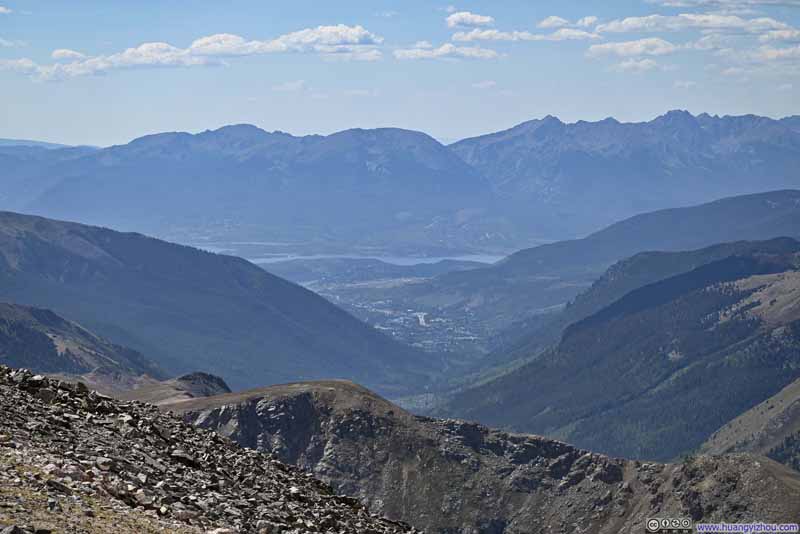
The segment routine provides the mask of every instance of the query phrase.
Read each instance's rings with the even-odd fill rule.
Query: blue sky
[[[611,116],[627,121],[648,120],[672,108],[716,114],[756,113],[776,117],[800,113],[800,0],[626,0],[601,2],[532,0],[442,2],[428,1],[251,1],[209,2],[201,0],[118,1],[0,0],[0,136],[103,145],[126,142],[146,133],[181,130],[196,131],[242,122],[296,134],[327,133],[352,127],[394,126],[420,130],[447,141],[506,128],[525,120],[552,114],[566,121],[596,120]]]

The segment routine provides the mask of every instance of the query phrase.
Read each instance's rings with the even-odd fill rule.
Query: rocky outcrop
[[[222,378],[214,375],[202,372],[194,372],[174,379],[162,381],[151,381],[143,383],[132,389],[125,391],[113,391],[113,397],[123,400],[137,400],[157,405],[164,404],[169,404],[200,397],[206,397],[231,393],[230,388]]]
[[[134,402],[119,402],[90,391],[86,387],[0,366],[0,531],[16,533],[74,532],[131,534],[145,532],[294,534],[316,532],[379,534],[416,532],[406,525],[372,516],[355,499],[336,496],[329,486],[259,451],[245,450],[220,435],[188,425],[150,405]]]
[[[689,517],[696,521],[790,520],[800,516],[800,476],[767,459],[748,455],[693,458],[678,464],[642,463],[611,458],[538,436],[508,433],[457,420],[439,420],[414,416],[363,388],[348,382],[329,381],[278,386],[248,392],[187,401],[170,407],[181,412],[186,421],[216,431],[248,447],[274,453],[281,460],[295,464],[366,504],[373,512],[408,522],[429,533],[502,534],[581,532],[604,533],[642,532],[647,517]]]

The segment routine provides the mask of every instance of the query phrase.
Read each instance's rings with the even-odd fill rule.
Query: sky
[[[107,146],[159,131],[199,131],[242,122],[298,135],[333,132],[349,128],[398,127],[424,131],[444,142],[504,129],[530,119],[554,115],[568,122],[613,117],[623,121],[647,121],[673,108],[724,115],[755,114],[778,117],[800,113],[800,0],[523,0],[443,2],[415,0],[314,0],[234,0],[227,2],[196,0],[0,0],[0,137]]]

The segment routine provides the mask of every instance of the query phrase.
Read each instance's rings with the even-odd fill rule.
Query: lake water
[[[315,255],[273,254],[256,257],[246,258],[250,261],[257,264],[268,264],[294,260],[340,259],[368,259],[379,260],[390,264],[406,266],[420,264],[431,264],[446,260],[469,261],[484,263],[489,264],[494,263],[504,258],[504,256],[488,255],[469,255],[437,257],[381,256],[330,255],[323,254]]]
[[[243,257],[249,261],[258,264],[269,264],[294,260],[348,259],[361,260],[369,259],[382,261],[390,264],[405,266],[420,264],[433,264],[445,260],[468,261],[490,264],[498,261],[506,257],[501,255],[481,254],[475,254],[444,256],[407,256],[385,255],[331,254],[312,254],[296,253],[291,250],[280,250],[286,247],[296,247],[298,243],[263,241],[240,241],[241,242],[192,243],[191,245],[206,251],[219,254],[227,254]],[[265,250],[259,250],[262,246]],[[275,251],[275,247],[279,248]]]

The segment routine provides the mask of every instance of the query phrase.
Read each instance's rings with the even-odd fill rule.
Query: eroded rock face
[[[246,446],[271,452],[284,461],[294,463],[329,483],[339,491],[358,498],[374,512],[410,523],[426,532],[451,534],[591,532],[598,533],[642,532],[646,518],[667,516],[730,522],[752,520],[789,521],[800,516],[800,476],[767,459],[746,455],[695,458],[679,464],[642,463],[611,458],[541,437],[508,433],[457,420],[439,420],[414,416],[358,386],[344,382],[320,382],[275,387],[244,394],[199,399],[177,405],[186,421],[220,432]]]
[[[82,385],[63,382],[0,366],[0,529],[13,526],[12,532],[29,533],[71,527],[76,532],[116,532],[120,534],[147,532],[195,532],[283,534],[317,532],[396,534],[416,531],[407,525],[373,516],[355,499],[337,496],[328,485],[260,451],[243,449],[218,434],[188,425],[151,405],[134,402],[119,402],[90,391]]]

